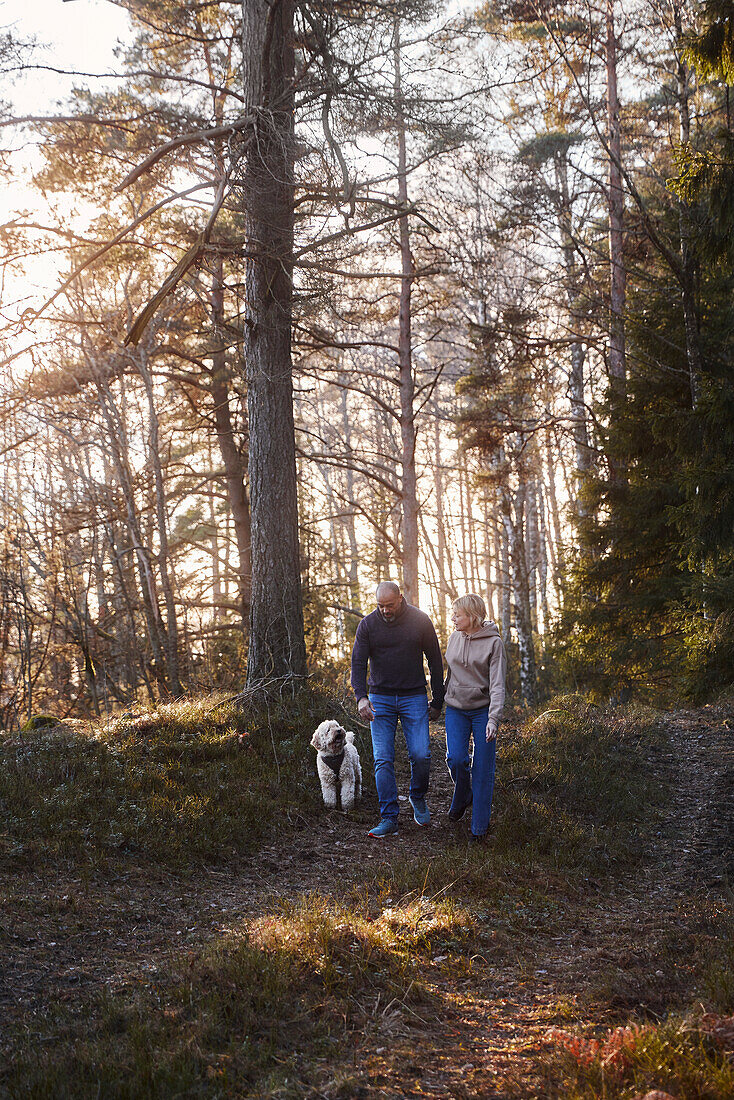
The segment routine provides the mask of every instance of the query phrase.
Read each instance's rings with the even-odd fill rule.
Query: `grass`
[[[539,861],[562,872],[602,875],[609,870],[619,871],[640,861],[645,843],[664,804],[665,792],[650,770],[650,755],[662,742],[657,715],[648,708],[638,707],[604,711],[582,697],[570,695],[555,699],[538,717],[530,721],[503,750],[503,781],[498,793],[496,843],[504,854],[522,851],[527,862]]]
[[[0,1053],[0,1094],[16,1100],[115,1098],[301,1097],[313,1090],[335,1098],[358,1096],[359,1081],[343,1057],[366,1035],[392,1049],[407,1027],[430,1033],[450,1010],[438,991],[454,983],[485,981],[489,964],[532,975],[540,942],[562,935],[589,891],[599,893],[642,864],[668,792],[651,774],[650,759],[662,743],[655,714],[647,710],[602,711],[577,696],[565,696],[503,740],[493,845],[474,850],[450,842],[425,858],[391,856],[374,869],[356,868],[329,893],[315,892],[274,904],[256,919],[216,936],[205,946],[183,947],[157,970],[113,993],[80,995],[20,1014]],[[2,859],[11,873],[60,860],[103,876],[131,863],[190,877],[209,865],[225,870],[269,838],[274,817],[281,831],[306,825],[321,812],[308,740],[326,704],[319,697],[306,696],[279,709],[243,715],[219,699],[186,701],[143,716],[121,718],[104,729],[37,730],[1,745],[0,804],[5,818]],[[734,966],[731,915],[725,906],[703,896],[685,899],[667,937],[646,946],[645,966],[671,973],[681,959],[692,960],[665,989],[678,1014],[657,1021],[637,1015],[644,1000],[643,975],[627,974],[624,989],[612,967],[592,981],[589,1005],[559,998],[557,1019],[569,1026],[592,1008],[616,1012],[632,1030],[615,1065],[603,1064],[609,1033],[560,1032],[536,1061],[550,1096],[627,1098],[649,1087],[669,1087],[673,1095],[718,1099],[731,1093],[731,1067],[716,1039],[682,1009],[697,995],[715,1012],[733,1012]],[[364,774],[369,775],[369,751],[363,753]]]
[[[181,701],[144,714],[120,717],[106,726],[61,725],[51,729],[41,728],[0,742],[0,809],[4,820],[0,842],[0,863],[13,868],[65,861],[101,868],[123,856],[150,861],[176,871],[192,870],[203,863],[216,864],[249,854],[269,833],[274,819],[293,823],[320,804],[312,779],[310,737],[322,699],[304,696],[267,712],[243,713],[221,698],[211,697]]]
[[[222,937],[205,950],[188,952],[174,967],[142,987],[77,1003],[72,1010],[51,1006],[34,1023],[33,1042],[26,1041],[0,1075],[2,1094],[27,1100],[99,1096],[140,1100],[147,1097],[252,1095],[266,1095],[271,1088],[281,1096],[303,1096],[302,1053],[306,1049],[312,1062],[327,1058],[346,1036],[367,1026],[389,1032],[402,1012],[420,1021],[422,1010],[434,1011],[433,999],[419,976],[436,953],[469,944],[475,931],[469,917],[447,901],[412,898],[374,913],[374,898],[364,893],[345,904],[315,894],[294,903],[282,903],[277,912],[259,919],[247,930]]]
[[[549,1094],[580,1100],[602,1097],[612,1100],[645,1095],[648,1091],[660,1090],[677,1097],[701,1100],[729,1100],[734,1093],[734,1030],[731,1023],[712,1013],[688,1017],[672,1016],[659,1025],[646,1024],[615,1028],[598,1038],[552,1029],[547,1036],[549,1043],[564,1053],[549,1061],[548,1084]]]

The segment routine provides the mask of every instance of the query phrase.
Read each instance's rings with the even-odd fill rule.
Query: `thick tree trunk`
[[[607,104],[609,152],[609,192],[608,199],[609,221],[610,296],[609,375],[613,394],[620,400],[626,395],[625,328],[624,321],[626,293],[626,272],[623,249],[624,197],[621,168],[622,158],[620,108],[617,86],[617,46],[614,22],[614,0],[607,0],[606,11],[606,44]]]
[[[394,87],[398,144],[398,202],[402,212],[398,220],[400,240],[401,268],[398,349],[400,388],[400,419],[402,454],[402,535],[404,594],[409,603],[418,603],[418,551],[419,547],[417,482],[415,458],[416,436],[414,404],[415,382],[413,371],[411,339],[411,296],[414,268],[410,244],[410,234],[408,214],[406,127],[403,113],[400,59],[401,48],[399,22],[396,22],[394,51],[395,79]]]
[[[291,345],[294,211],[294,47],[293,0],[243,0],[243,76],[245,109],[255,113],[254,134],[249,146],[242,188],[247,248],[245,291],[248,313],[245,324],[244,349],[248,390],[249,460],[252,530],[252,594],[247,678],[249,685],[268,677],[304,677],[307,673],[300,574]]]

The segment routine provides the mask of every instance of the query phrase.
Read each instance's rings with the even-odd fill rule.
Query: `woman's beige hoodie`
[[[469,634],[456,630],[449,637],[446,653],[448,672],[445,684],[446,691],[445,702],[455,708],[462,710],[472,710],[489,704],[488,719],[498,723],[502,712],[505,696],[506,657],[498,626],[492,621],[485,621],[475,633]]]

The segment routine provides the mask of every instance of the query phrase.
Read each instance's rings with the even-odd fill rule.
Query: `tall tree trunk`
[[[306,655],[300,573],[291,344],[294,212],[294,0],[242,0],[244,109],[254,113],[254,135],[250,142],[242,187],[247,249],[245,292],[248,313],[244,329],[244,350],[248,390],[249,455],[252,531],[252,593],[247,678],[250,685],[266,677],[305,677]]]
[[[348,574],[349,596],[348,605],[355,610],[360,610],[361,598],[359,587],[359,550],[356,533],[355,516],[355,478],[351,463],[353,456],[351,433],[351,425],[348,404],[348,390],[345,384],[341,390],[341,401],[342,431],[345,448],[349,461],[345,474],[346,480],[346,497],[349,509],[344,518],[344,522],[349,546],[349,563]]]
[[[434,412],[434,489],[436,500],[436,564],[437,568],[439,621],[442,637],[446,636],[447,621],[446,610],[446,596],[451,594],[450,587],[447,583],[446,561],[447,557],[446,532],[444,506],[444,492],[442,470],[441,440],[439,411],[437,407]]]
[[[536,483],[537,491],[537,510],[539,522],[539,545],[538,584],[542,622],[542,633],[547,632],[550,620],[547,590],[548,558],[548,536],[545,499],[541,463],[538,479]]]
[[[237,573],[240,604],[245,634],[250,614],[252,569],[251,552],[251,516],[246,484],[245,461],[235,438],[230,407],[224,333],[224,291],[222,256],[216,256],[212,267],[211,311],[213,336],[211,390],[214,407],[217,440],[224,468],[226,487],[234,526],[238,555]]]
[[[125,504],[125,523],[135,554],[145,621],[152,652],[154,674],[161,686],[167,691],[165,651],[166,647],[163,627],[150,551],[142,533],[136,506],[132,475],[130,469],[123,420],[115,405],[110,389],[95,369],[95,383],[101,408],[107,427],[111,458]]]
[[[591,467],[591,452],[589,446],[584,385],[584,373],[585,351],[581,332],[582,320],[582,307],[573,235],[571,200],[568,178],[568,161],[565,152],[555,160],[556,186],[559,198],[558,215],[564,265],[566,294],[569,311],[569,322],[573,336],[570,348],[571,368],[569,382],[569,392],[575,449],[577,477],[580,481]],[[583,506],[577,496],[576,506],[579,510]]]
[[[493,524],[488,500],[485,494],[484,504],[483,539],[484,581],[485,600],[489,617],[493,619],[498,612],[496,592],[497,587],[493,579],[493,563],[497,569],[497,563],[493,561],[493,551],[495,544],[493,536]]]
[[[537,617],[537,578],[539,558],[539,529],[537,507],[536,480],[530,477],[525,483],[521,492],[525,503],[525,510],[527,537],[525,541],[526,556],[525,556],[528,581],[528,596],[532,628],[537,631],[538,626]]]
[[[696,279],[696,263],[691,248],[692,227],[689,206],[682,198],[678,204],[681,257],[681,287],[689,378],[692,406],[695,411],[700,401],[702,367],[699,321],[695,287]],[[680,3],[674,2],[673,13],[676,36],[676,52],[677,58],[676,71],[679,118],[679,133],[681,146],[687,148],[690,142],[689,71],[682,56],[685,46]]]
[[[398,349],[400,388],[400,419],[402,454],[402,523],[403,579],[405,596],[409,603],[418,603],[418,505],[415,455],[416,435],[414,403],[415,387],[412,359],[411,334],[411,296],[414,273],[413,257],[411,252],[408,212],[406,129],[402,100],[400,22],[396,19],[394,43],[394,83],[396,122],[398,142],[398,202],[402,212],[398,220],[400,243],[401,268]]]
[[[621,168],[622,160],[620,107],[617,85],[617,45],[614,21],[614,0],[606,0],[606,41],[607,108],[609,153],[609,192],[608,199],[609,221],[610,295],[609,369],[611,389],[617,400],[623,399],[626,393],[625,327],[624,320],[626,293],[626,272],[623,248],[624,197]]]
[[[160,454],[158,414],[155,405],[152,380],[144,348],[139,348],[135,357],[136,366],[144,384],[148,407],[149,459],[153,469],[155,489],[155,499],[159,546],[158,564],[166,609],[167,624],[165,633],[168,680],[172,694],[178,696],[182,694],[179,671],[178,644],[178,632],[175,603],[170,574],[170,558],[168,536],[168,518],[165,503],[165,489]]]
[[[331,586],[339,602],[346,587],[342,572],[342,565],[343,559],[339,551],[339,533],[337,517],[339,509],[332,484],[328,465],[323,465],[318,467],[324,481],[329,511],[328,519],[330,539],[332,579]],[[345,620],[343,608],[338,604],[334,609],[337,640],[340,656],[345,656],[350,652],[346,645]]]
[[[502,488],[502,518],[507,536],[515,617],[515,628],[517,633],[520,664],[520,679],[521,695],[524,703],[529,706],[533,705],[536,695],[536,666],[525,550],[523,533],[524,517],[521,505],[514,517],[508,488]]]
[[[502,639],[506,646],[510,644],[512,619],[511,606],[511,592],[509,543],[506,525],[503,520],[502,524],[497,531],[497,557],[499,573],[500,606],[499,611],[499,622]]]
[[[210,487],[208,495],[209,515],[211,530],[212,583],[212,600],[213,606],[212,615],[215,625],[222,619],[222,592],[221,573],[220,552],[215,503],[215,496]],[[210,468],[212,465],[211,445],[209,451]]]

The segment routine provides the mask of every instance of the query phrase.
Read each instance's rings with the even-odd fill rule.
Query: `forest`
[[[512,690],[526,704],[566,687],[606,698],[682,693],[698,699],[730,681],[734,667],[732,279],[731,13],[727,3],[490,3],[470,8],[403,1],[285,4],[269,22],[257,6],[125,2],[131,28],[113,78],[86,79],[45,117],[12,117],[4,183],[19,203],[3,227],[1,712],[7,729],[41,710],[84,716],[269,677],[311,674],[339,684],[359,617],[371,609],[376,581],[392,578],[433,617],[444,641],[450,600],[467,591],[483,594],[512,654]],[[2,42],[7,82],[40,60],[11,27]]]
[[[24,4],[0,4],[0,1100],[713,1100],[734,1097],[734,5],[731,0],[41,0]],[[443,655],[460,596],[479,595],[496,625],[478,627],[508,659],[504,713],[485,733],[497,760],[483,832],[451,810],[458,786],[449,761],[447,710],[426,705],[428,800],[417,810],[406,718],[394,745],[399,817],[385,833],[373,713],[349,690],[350,654],[386,580],[432,619]],[[361,803],[330,805],[323,785],[322,750],[312,738],[331,719],[361,759]]]

